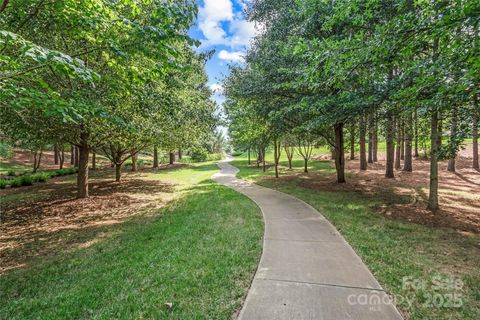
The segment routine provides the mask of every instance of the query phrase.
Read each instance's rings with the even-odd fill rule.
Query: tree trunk
[[[40,166],[42,154],[43,154],[43,150],[40,149],[39,151],[35,151],[34,154],[33,172],[34,173],[36,173],[38,170]]]
[[[414,157],[417,158],[419,157],[418,138],[418,115],[417,108],[415,108],[414,111]]]
[[[401,156],[400,158],[401,152],[401,139],[400,124],[400,120],[398,117],[396,120],[396,140],[395,161],[395,169],[397,169],[397,170],[401,168]]]
[[[86,198],[89,196],[88,183],[88,175],[89,153],[89,148],[87,142],[89,137],[87,132],[81,132],[80,137],[80,144],[78,148],[78,169],[79,167],[77,178],[77,198]]]
[[[54,147],[54,164],[57,165],[59,164],[59,149],[57,144],[55,144]]]
[[[403,171],[412,172],[413,168],[412,147],[412,139],[413,133],[412,131],[413,127],[413,123],[412,114],[410,111],[407,116],[405,127],[405,161],[403,164]]]
[[[92,170],[96,170],[96,153],[94,150],[92,153]]]
[[[405,131],[404,127],[405,125],[403,117],[401,120],[400,127],[400,158],[401,160],[405,160]]]
[[[455,105],[452,110],[452,114],[450,132],[450,144],[454,143],[455,137],[457,133],[457,125],[458,115],[457,108]],[[455,172],[456,166],[455,164],[456,152],[455,153],[450,155],[448,163],[447,170],[451,172]]]
[[[280,147],[278,142],[276,138],[273,140],[274,144],[274,159],[275,173],[275,177],[278,178],[279,178],[278,167],[280,155]]]
[[[479,114],[480,112],[478,102],[478,98],[476,94],[474,97],[474,108],[472,129],[473,147],[473,165],[472,163],[473,168],[478,170],[480,168],[479,163],[478,139],[479,133],[478,134],[479,121]]]
[[[373,116],[371,113],[368,117],[368,158],[367,162],[369,163],[373,163],[373,120]]]
[[[159,167],[158,154],[158,150],[157,146],[154,146],[153,157],[153,168],[157,168]]]
[[[374,119],[373,138],[373,143],[372,141],[373,147],[372,146],[373,151],[373,162],[378,162],[378,128],[376,112],[374,112]]]
[[[304,173],[308,173],[308,160],[305,156],[304,159]]]
[[[350,133],[350,160],[354,160],[355,158],[355,125],[356,124],[352,123]]]
[[[118,183],[119,182],[121,181],[122,165],[121,163],[115,163],[115,179]]]
[[[70,164],[73,165],[74,165],[75,161],[74,163],[75,159],[75,148],[72,144],[71,146],[70,159]]]
[[[407,117],[405,125],[405,158],[403,171],[412,172],[413,168],[412,149],[412,129],[413,123],[412,114],[410,111],[407,115]]]
[[[366,136],[366,126],[365,115],[361,115],[360,122],[360,126],[359,130],[360,138],[359,145],[360,143],[360,170],[367,170],[367,166],[366,147],[366,140],[365,142]]]
[[[78,147],[75,147],[75,154],[74,165],[75,167],[79,167],[80,157],[80,151]]]
[[[131,170],[135,172],[136,170],[137,172],[137,153],[133,152],[131,154],[132,163]]]
[[[248,165],[251,165],[251,158],[250,149],[249,147],[247,151],[248,155]]]
[[[181,160],[182,158],[182,151],[179,147],[178,152],[178,159]]]
[[[175,154],[174,152],[170,152],[169,155],[169,164],[172,164],[170,165],[174,164],[175,160]]]
[[[263,168],[263,172],[266,172],[266,163],[265,156],[266,150],[267,149],[263,148],[262,153]]]
[[[430,172],[430,185],[428,203],[428,209],[435,211],[439,208],[438,200],[438,162],[439,140],[440,135],[439,132],[439,114],[438,110],[434,110],[432,114],[431,121],[431,139]]]
[[[59,156],[59,168],[62,169],[63,169],[65,158],[64,146],[63,145],[60,149]]]
[[[292,167],[292,161],[294,152],[294,148],[290,146],[284,146],[284,147],[288,161],[289,165],[289,168],[291,171]]]
[[[394,121],[392,111],[387,111],[386,128],[386,167],[385,178],[394,178],[394,147],[395,149],[394,140]]]
[[[344,150],[343,123],[339,123],[335,125],[335,163],[337,175],[337,183],[345,183],[345,165]]]

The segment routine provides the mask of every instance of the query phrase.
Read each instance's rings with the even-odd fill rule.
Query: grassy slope
[[[307,202],[316,208],[332,222],[362,258],[387,291],[395,295],[398,299],[407,298],[414,302],[411,307],[405,300],[398,300],[402,312],[411,319],[480,319],[480,260],[479,249],[480,237],[476,235],[462,235],[452,230],[435,228],[388,219],[373,209],[376,204],[382,204],[384,200],[373,198],[366,199],[353,192],[327,192],[313,189],[303,188],[299,184],[299,179],[290,179],[280,181],[262,178],[273,175],[273,166],[265,173],[255,167],[249,167],[244,157],[239,157],[232,163],[240,169],[238,176],[265,186],[291,194]],[[432,290],[432,277],[440,275],[452,279],[462,279],[463,289],[456,291],[451,289],[445,290]],[[447,301],[452,293],[460,294],[463,304],[460,308],[437,307],[429,302],[429,295],[436,295],[435,299]],[[329,175],[335,173],[329,161],[310,161],[309,170]],[[402,287],[403,277],[411,277],[425,283],[426,289]],[[294,162],[294,173],[302,172],[303,162],[297,158]],[[282,175],[293,173],[285,169],[287,163],[282,156]],[[270,153],[267,157],[271,164],[273,158]]]
[[[99,319],[166,318],[181,319],[208,318],[227,319],[240,307],[257,265],[261,250],[261,241],[263,230],[259,209],[247,198],[225,187],[213,183],[209,178],[217,169],[214,164],[208,164],[149,174],[144,179],[157,179],[177,183],[177,189],[182,195],[152,216],[133,219],[122,224],[112,231],[112,236],[89,247],[69,252],[61,252],[54,257],[39,260],[30,268],[13,271],[0,278],[0,319],[32,319],[94,318]],[[173,303],[173,308],[166,307],[165,303]]]

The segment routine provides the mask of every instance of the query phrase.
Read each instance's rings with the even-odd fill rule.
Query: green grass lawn
[[[387,291],[395,296],[402,313],[409,319],[480,319],[480,235],[460,233],[450,229],[429,227],[386,218],[374,210],[375,205],[383,204],[384,198],[366,197],[354,192],[330,192],[302,187],[300,177],[278,180],[264,177],[274,175],[274,167],[269,167],[266,173],[254,166],[248,166],[245,156],[234,159],[233,164],[240,169],[238,176],[267,187],[282,191],[300,198],[319,210],[329,221],[333,223],[361,257]],[[332,178],[334,173],[333,165],[328,161],[310,161],[309,171]],[[282,156],[281,175],[303,172],[303,162],[297,158],[294,162],[295,167],[293,171],[287,170],[287,163]],[[457,289],[452,289],[450,280],[459,280]],[[462,302],[462,306],[454,305],[458,298]],[[273,161],[272,155],[267,153],[267,160]],[[439,286],[443,285],[447,288],[434,288],[435,284]],[[402,280],[407,279],[404,286]]]
[[[133,218],[112,228],[108,237],[86,248],[62,251],[51,257],[40,257],[28,268],[13,270],[0,277],[0,319],[143,319],[171,318],[176,319],[228,319],[240,308],[256,268],[261,251],[263,228],[260,211],[254,203],[244,196],[211,181],[210,176],[218,170],[213,162],[170,170],[150,171],[137,173],[145,180],[159,179],[169,183],[175,183],[178,196],[165,207],[152,214]],[[166,303],[172,303],[171,309]]]
[[[30,172],[32,171],[32,167],[23,165],[13,164],[7,161],[0,161],[0,174],[6,174],[10,171],[13,171],[17,173],[17,174],[26,172]]]

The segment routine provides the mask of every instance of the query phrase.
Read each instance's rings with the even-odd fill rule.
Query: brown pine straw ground
[[[464,232],[480,233],[480,172],[472,168],[471,146],[460,152],[456,162],[456,173],[447,171],[447,161],[440,161],[439,166],[439,195],[440,209],[434,213],[426,209],[429,189],[429,175],[430,165],[429,160],[420,158],[413,160],[413,172],[395,171],[395,179],[388,179],[384,178],[385,168],[385,156],[380,154],[378,163],[368,164],[368,171],[359,171],[359,160],[347,160],[346,167],[349,172],[346,184],[338,184],[332,183],[332,179],[327,179],[320,177],[312,179],[306,179],[302,180],[302,186],[329,191],[353,191],[367,197],[380,198],[384,204],[376,207],[377,211],[389,217],[401,219],[420,224],[452,228]],[[325,159],[325,155],[319,158]]]
[[[164,183],[155,179],[144,179],[147,174],[154,172],[151,168],[133,172],[125,170],[120,183],[114,181],[114,171],[109,169],[90,171],[90,199],[76,199],[76,175],[66,176],[49,179],[47,183],[38,183],[31,186],[16,188],[8,188],[0,191],[0,274],[10,270],[28,265],[31,260],[41,256],[48,256],[60,250],[73,250],[77,248],[88,246],[110,235],[121,227],[121,223],[138,215],[145,215],[163,206],[173,198],[174,185]],[[164,164],[159,170],[172,167]],[[173,167],[185,165],[176,163]]]

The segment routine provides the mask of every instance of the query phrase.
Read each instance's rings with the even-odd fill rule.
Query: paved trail
[[[326,319],[331,320],[354,319],[377,320],[402,319],[395,307],[388,303],[387,295],[363,262],[333,226],[317,211],[306,203],[286,194],[235,178],[238,169],[225,160],[218,164],[222,171],[213,176],[214,180],[244,194],[256,202],[263,212],[265,227],[263,253],[256,273],[239,318],[243,320],[257,319],[261,320],[278,319]]]

